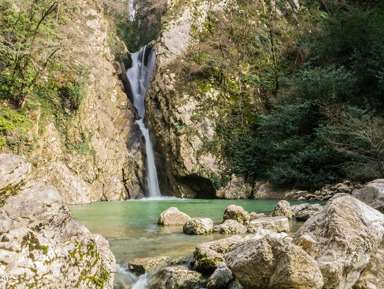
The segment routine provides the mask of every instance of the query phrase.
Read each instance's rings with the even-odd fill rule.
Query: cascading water
[[[138,112],[140,119],[136,121],[145,139],[146,155],[147,180],[149,197],[160,197],[161,195],[159,187],[156,169],[155,165],[153,149],[148,128],[144,121],[145,110],[144,101],[147,89],[148,89],[150,77],[152,76],[155,60],[155,52],[154,48],[149,48],[145,45],[140,51],[131,54],[132,64],[131,68],[128,69],[126,74],[130,83],[133,103]]]

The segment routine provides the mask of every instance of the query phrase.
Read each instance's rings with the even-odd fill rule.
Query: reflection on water
[[[122,279],[123,284],[140,284],[141,288],[145,288],[146,278],[139,279],[125,270],[132,259],[156,256],[183,257],[187,256],[191,257],[194,249],[198,244],[223,238],[228,235],[214,234],[199,236],[182,234],[182,226],[157,226],[157,220],[161,212],[173,206],[193,217],[205,217],[210,218],[217,224],[221,222],[226,207],[232,204],[240,205],[249,212],[264,213],[270,213],[278,201],[227,200],[197,200],[168,198],[156,200],[151,199],[143,200],[134,200],[119,202],[100,202],[87,205],[70,206],[73,216],[77,218],[93,233],[101,234],[107,239],[119,265],[116,279]],[[300,224],[292,220],[292,232],[296,231]],[[291,202],[292,206],[300,202]]]

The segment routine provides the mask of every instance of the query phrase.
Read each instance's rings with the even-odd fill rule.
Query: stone
[[[324,207],[318,204],[314,204],[312,205],[308,203],[303,203],[305,204],[302,204],[294,206],[291,207],[294,215],[297,220],[305,221],[306,220],[316,213],[320,212],[323,208]]]
[[[170,208],[160,214],[158,221],[158,224],[165,225],[165,226],[174,225],[182,225],[191,219],[188,215],[180,211],[175,207],[170,207]]]
[[[212,233],[213,227],[213,222],[211,219],[207,218],[193,218],[186,222],[183,226],[183,232],[186,234],[197,235],[201,235],[205,234]]]
[[[31,287],[42,288],[97,288],[101,287],[94,280],[103,283],[104,288],[113,288],[114,271],[116,273],[116,265],[115,258],[109,248],[108,242],[101,235],[93,235],[77,220],[73,218],[62,197],[55,187],[36,184],[9,197],[0,212],[0,237],[1,241],[0,254],[0,288],[27,288]]]
[[[231,199],[248,199],[252,196],[253,187],[249,184],[245,182],[244,178],[235,176],[236,175],[232,174],[231,179],[226,186],[221,188],[216,192],[216,197],[218,198]]]
[[[307,235],[301,235],[299,236],[294,238],[292,243],[300,247],[305,251],[307,252],[311,251],[314,246],[315,246],[316,242],[314,239]]]
[[[178,288],[187,289],[200,289],[200,284],[203,279],[201,274],[195,271],[190,270],[185,266],[176,266],[172,267],[166,267],[161,269],[154,275],[149,279],[148,289],[180,289]]]
[[[282,200],[278,202],[278,203],[274,208],[271,215],[273,217],[280,216],[284,216],[288,218],[289,219],[291,219],[293,215],[293,213],[291,209],[291,207],[288,201]]]
[[[261,229],[268,230],[275,232],[289,232],[290,228],[290,226],[288,218],[280,216],[281,217],[264,217],[260,218],[250,221],[247,227],[248,232],[252,233],[256,232]]]
[[[354,197],[360,200],[369,205],[375,209],[383,213],[384,213],[384,179],[377,179],[364,185],[361,189],[355,190],[352,194]]]
[[[225,209],[223,220],[224,219],[225,220],[230,219],[235,220],[241,224],[245,224],[250,221],[250,216],[248,212],[245,211],[241,206],[231,205]]]
[[[159,256],[157,257],[137,258],[133,260],[129,263],[129,270],[138,276],[144,274],[150,270],[150,269],[166,262],[169,258],[170,257],[163,256]]]
[[[366,267],[353,287],[353,289],[373,289],[384,288],[384,239],[383,239],[379,248],[376,252],[372,255],[367,267]]]
[[[198,245],[193,253],[193,256],[190,263],[193,269],[203,273],[210,273],[214,272],[221,262],[225,262],[225,256],[230,250],[233,245],[243,240],[241,236],[236,235],[231,237],[215,241],[204,243]]]
[[[259,219],[257,218],[267,217],[267,215],[263,213],[261,213],[251,212],[250,215],[250,220]]]
[[[232,273],[225,263],[220,263],[217,268],[214,272],[209,278],[207,284],[207,288],[210,289],[225,289],[228,283],[234,278]]]
[[[21,157],[16,155],[10,154],[0,154],[0,190],[8,186],[12,186],[13,187],[21,183],[26,177],[30,170],[30,165],[23,161]]]
[[[315,289],[319,289],[323,287],[322,275],[315,260],[299,247],[289,242],[282,239],[268,235],[260,239],[253,239],[241,242],[234,246],[226,256],[226,263],[236,278],[244,289],[266,289],[270,288],[293,289],[304,289],[308,288]]]
[[[353,197],[346,194],[337,194],[326,205],[322,211],[314,215],[306,221],[302,227],[298,230],[297,235],[307,235],[315,241],[314,245],[307,249],[308,254],[316,260],[324,278],[324,288],[333,288],[344,289],[351,288],[357,281],[361,273],[368,265],[371,257],[379,248],[384,232],[384,215],[371,207]]]
[[[215,232],[223,234],[240,234],[245,233],[247,232],[247,228],[243,225],[234,220],[228,219],[226,219],[223,224],[218,225],[213,228],[213,232]]]

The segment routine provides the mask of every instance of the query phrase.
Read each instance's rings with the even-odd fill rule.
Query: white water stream
[[[146,92],[148,88],[150,78],[152,75],[155,62],[155,52],[154,48],[149,48],[145,46],[140,51],[131,54],[132,64],[131,68],[128,69],[126,74],[131,86],[133,104],[137,110],[140,118],[137,122],[145,139],[146,155],[147,182],[148,188],[148,197],[153,198],[160,197],[161,195],[159,187],[156,169],[152,144],[148,128],[144,121],[145,111],[145,107],[144,103]]]

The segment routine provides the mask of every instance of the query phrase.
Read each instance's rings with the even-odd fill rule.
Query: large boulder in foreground
[[[160,214],[158,221],[158,224],[169,226],[167,225],[184,225],[184,223],[191,219],[188,215],[180,211],[175,207],[170,207],[170,208]]]
[[[116,270],[115,259],[106,240],[99,235],[93,235],[78,221],[72,217],[69,210],[63,201],[61,194],[53,186],[34,185],[8,198],[0,211],[0,237],[1,241],[0,252],[0,288],[27,288],[31,287],[42,288],[113,288],[113,277]]]
[[[327,204],[322,211],[308,219],[302,227],[297,232],[298,235],[307,235],[312,238],[315,242],[307,251],[317,262],[324,278],[324,288],[333,288],[344,289],[351,288],[355,284],[359,277],[361,272],[365,269],[369,262],[371,257],[379,248],[384,232],[384,215],[362,202],[351,196],[342,194],[334,196]]]
[[[250,221],[248,225],[247,226],[248,232],[253,233],[257,232],[262,229],[271,231],[276,232],[289,232],[290,228],[290,226],[288,218],[283,216],[278,216],[280,217],[264,217],[260,218]]]
[[[289,202],[285,200],[282,200],[278,202],[278,203],[274,208],[271,215],[273,217],[280,216],[284,216],[288,218],[289,219],[291,219],[293,215],[290,204]]]
[[[379,212],[384,213],[384,179],[377,179],[367,184],[360,189],[353,192],[352,195],[356,198],[360,200],[369,205],[375,209],[381,211]]]
[[[226,262],[236,278],[245,289],[266,289],[270,288],[293,289],[320,289],[323,285],[323,278],[319,268],[315,260],[308,255],[304,250],[286,240],[271,235],[267,235],[261,238],[252,239],[236,244],[226,256]]]
[[[214,272],[221,262],[224,262],[225,258],[225,254],[229,252],[233,245],[243,240],[241,236],[236,235],[231,237],[215,241],[199,244],[196,248],[193,254],[191,261],[191,265],[193,269],[203,273],[210,273]]]
[[[304,221],[308,219],[313,215],[321,211],[324,208],[319,204],[315,204],[303,203],[303,204],[292,206],[292,208],[294,215],[297,220]]]
[[[225,220],[230,219],[235,220],[241,224],[246,224],[250,220],[250,216],[249,213],[244,210],[241,206],[231,205],[227,207],[224,213],[223,219]]]
[[[211,233],[212,233],[213,227],[213,222],[211,219],[207,218],[193,218],[186,222],[183,227],[183,231],[185,234],[200,235]]]
[[[232,273],[225,263],[220,263],[218,267],[214,272],[209,278],[207,284],[207,288],[210,289],[224,289],[226,288],[228,283],[234,278]]]
[[[201,274],[195,271],[190,270],[185,266],[175,266],[173,267],[166,267],[162,269],[150,278],[148,288],[151,289],[180,289],[178,288],[187,289],[199,289],[201,288],[200,284],[203,278]]]
[[[234,220],[228,219],[223,223],[214,227],[213,231],[218,233],[225,234],[239,234],[246,233],[247,231],[247,227],[241,224]]]

